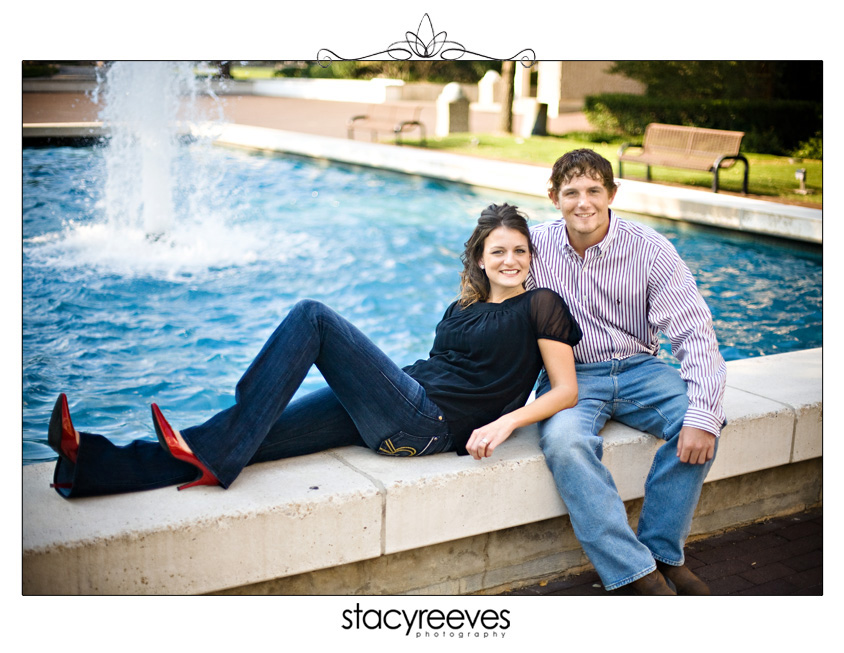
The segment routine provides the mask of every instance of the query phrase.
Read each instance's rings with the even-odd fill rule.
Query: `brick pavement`
[[[819,509],[771,519],[688,543],[686,549],[686,565],[708,583],[714,596],[794,596],[823,595],[823,509]],[[592,570],[577,575],[551,580],[501,594],[513,596],[565,596],[614,595],[604,590],[596,573]]]

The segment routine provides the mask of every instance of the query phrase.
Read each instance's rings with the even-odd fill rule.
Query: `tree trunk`
[[[508,133],[513,133],[513,104],[515,92],[515,65],[513,61],[502,61],[502,69],[501,82],[504,86],[504,96],[501,103],[500,124],[501,131]]]
[[[218,63],[219,68],[218,77],[224,79],[231,79],[231,61],[220,61],[216,63]]]

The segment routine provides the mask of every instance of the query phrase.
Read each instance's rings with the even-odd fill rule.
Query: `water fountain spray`
[[[110,65],[106,73],[104,95],[106,105],[99,116],[111,135],[105,155],[107,171],[104,200],[107,219],[113,226],[141,229],[153,240],[172,230],[174,222],[174,192],[179,172],[175,169],[180,128],[179,118],[183,99],[195,97],[195,79],[192,62],[118,61]]]

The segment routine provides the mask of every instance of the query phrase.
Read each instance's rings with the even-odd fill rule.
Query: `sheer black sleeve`
[[[564,300],[554,291],[547,289],[537,289],[531,298],[530,315],[537,339],[549,339],[566,343],[573,347],[581,340],[582,334],[580,329]]]

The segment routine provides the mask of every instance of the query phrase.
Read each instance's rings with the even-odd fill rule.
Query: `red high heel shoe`
[[[157,405],[154,402],[151,406],[154,425],[157,436],[161,446],[177,459],[189,463],[197,468],[199,474],[196,480],[180,486],[178,490],[200,485],[219,485],[219,481],[196,457],[192,452],[184,448],[176,436],[175,432],[164,417]]]
[[[66,395],[61,392],[54,406],[48,428],[48,444],[56,453],[72,463],[76,463],[79,447],[69,411]]]

